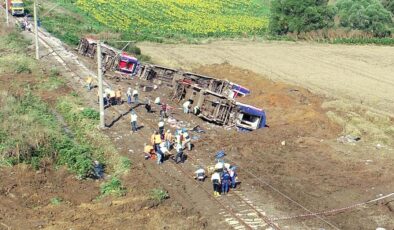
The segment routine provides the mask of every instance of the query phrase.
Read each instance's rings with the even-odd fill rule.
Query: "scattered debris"
[[[337,141],[344,144],[347,143],[355,143],[361,140],[361,138],[360,137],[356,137],[351,135],[345,135],[347,136],[342,136],[337,139]]]

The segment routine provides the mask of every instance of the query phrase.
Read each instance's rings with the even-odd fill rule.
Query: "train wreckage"
[[[250,90],[238,84],[229,81],[179,70],[156,65],[147,64],[143,65],[139,63],[137,59],[121,51],[103,44],[102,53],[103,66],[106,71],[110,70],[118,71],[138,77],[143,80],[167,87],[173,91],[172,100],[178,103],[189,100],[194,114],[199,117],[207,121],[220,125],[230,127],[236,127],[241,130],[254,130],[266,127],[266,115],[264,110],[245,104],[236,101],[236,98],[246,96],[252,93]],[[82,38],[77,49],[80,54],[93,58],[95,57],[96,53],[97,42],[92,39]]]

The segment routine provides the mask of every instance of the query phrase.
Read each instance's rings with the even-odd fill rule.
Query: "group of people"
[[[173,149],[176,151],[176,155],[171,158],[176,162],[174,163],[179,163],[184,162],[186,157],[184,154],[184,149],[186,148],[190,151],[192,146],[190,137],[186,129],[180,129],[176,130],[174,134],[168,129],[165,133],[164,121],[160,119],[158,126],[158,130],[153,133],[151,137],[151,145],[144,144],[144,149],[145,159],[157,159],[157,164],[162,164],[166,157],[172,156],[171,150]]]
[[[237,184],[236,177],[237,179],[236,166],[231,166],[231,165],[227,163],[223,163],[223,161],[218,161],[214,168],[214,171],[211,176],[211,180],[213,187],[213,191],[214,196],[219,196],[227,194],[231,188],[235,189]],[[204,181],[207,176],[205,170],[201,167],[195,171],[195,176],[194,178],[199,181]]]
[[[105,88],[103,96],[104,102],[104,106],[120,105],[123,104],[122,94],[121,89],[113,90],[109,88]],[[127,102],[130,106],[133,103],[139,104],[138,88],[133,89],[133,90],[129,87],[126,93]],[[99,92],[97,92],[98,100],[99,102]]]
[[[119,105],[123,104],[124,101],[122,97],[122,92],[120,88],[119,87],[116,91],[110,88],[106,88],[104,91],[103,96],[104,105],[105,107],[115,105]],[[139,96],[138,87],[136,86],[133,90],[130,86],[127,90],[125,94],[127,103],[130,105],[133,103],[139,104]],[[93,87],[93,78],[90,76],[86,78],[86,87],[89,92]],[[98,89],[97,91],[97,102],[101,101],[100,100],[100,93]]]
[[[211,181],[213,185],[214,195],[215,196],[220,196],[222,193],[223,195],[228,193],[230,188],[236,188],[236,178],[237,176],[236,171],[236,167],[231,165],[227,163],[222,163],[224,162],[220,161],[215,165],[215,170],[211,177]]]

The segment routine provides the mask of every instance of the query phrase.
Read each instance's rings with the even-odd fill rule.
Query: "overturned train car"
[[[127,74],[136,75],[139,69],[140,64],[138,59],[122,51],[102,43],[101,51],[102,55],[102,64],[105,71],[113,70],[114,71],[119,71]],[[82,55],[87,57],[94,58],[97,56],[97,41],[93,39],[87,38],[82,38],[77,48],[78,53]]]
[[[249,95],[251,92],[247,88],[229,81],[214,78],[207,76],[186,72],[161,66],[151,65],[146,65],[141,68],[140,75],[142,79],[153,81],[158,81],[174,90],[173,99],[178,102],[190,100],[194,114],[208,121],[225,126],[235,126],[242,130],[254,130],[266,127],[266,115],[264,110],[248,105],[240,103],[235,100],[238,97]]]

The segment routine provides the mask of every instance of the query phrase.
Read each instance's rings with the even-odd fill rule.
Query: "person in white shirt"
[[[155,104],[160,105],[161,103],[160,97],[156,97],[154,101]]]
[[[182,145],[178,144],[177,144],[175,148],[177,152],[177,153],[174,160],[175,160],[176,164],[180,163],[181,162],[183,163],[184,162],[184,158]]]
[[[131,87],[129,87],[126,93],[127,99],[127,103],[130,105],[132,101],[132,91]]]
[[[183,103],[183,110],[185,114],[188,114],[189,112],[189,107],[191,103],[190,100],[187,100],[187,101]]]
[[[161,118],[158,124],[159,132],[159,133],[162,139],[164,139],[164,122]]]
[[[130,115],[131,119],[131,124],[132,132],[137,132],[137,117],[138,117],[134,110],[131,110],[130,114],[132,115]]]
[[[204,181],[206,177],[205,172],[206,171],[202,168],[199,168],[199,169],[195,171],[196,177],[195,175],[195,179],[197,179],[199,181]]]
[[[211,179],[213,185],[214,195],[215,196],[220,196],[220,194],[219,190],[221,186],[221,177],[219,173],[217,172],[216,172],[212,174]]]
[[[191,143],[191,139],[187,131],[186,130],[185,128],[183,131],[182,130],[184,140],[183,145],[184,145],[183,148],[186,148],[187,146],[187,148],[190,152],[192,148]]]
[[[160,146],[160,150],[163,155],[162,158],[163,156],[163,160],[165,156],[170,156],[171,154],[171,153],[166,146],[166,144],[167,143],[163,142],[158,146]]]
[[[139,94],[137,88],[135,88],[132,93],[133,99],[134,97],[134,101],[137,105],[139,103],[138,100],[138,96]]]

